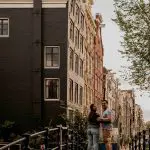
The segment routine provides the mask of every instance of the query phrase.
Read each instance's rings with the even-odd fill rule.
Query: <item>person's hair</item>
[[[90,106],[90,110],[93,111],[94,104],[91,104]]]
[[[102,102],[106,102],[107,105],[108,103],[108,101],[107,100],[103,100]]]
[[[92,118],[95,112],[94,108],[93,110],[94,104],[91,104],[90,107],[90,112],[88,116],[88,120],[89,122]]]

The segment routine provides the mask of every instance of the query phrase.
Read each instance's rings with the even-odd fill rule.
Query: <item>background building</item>
[[[94,88],[93,90],[94,83],[93,85],[94,81],[93,77],[94,75],[94,69],[93,71],[94,65],[94,41],[96,34],[96,28],[93,16],[92,17],[92,12],[91,8],[93,4],[93,2],[91,1],[86,1],[85,10],[85,16],[86,32],[85,49],[85,66],[84,71],[85,91],[84,95],[85,103],[85,107],[84,109],[86,114],[88,113],[90,104],[94,103]]]
[[[100,14],[96,14],[95,25],[96,23],[96,35],[94,43],[95,43],[94,46],[94,69],[93,67],[94,71],[94,100],[96,104],[98,107],[99,112],[101,112],[101,102],[103,99],[103,60],[104,52],[102,38],[102,16]]]
[[[111,108],[113,115],[113,131],[117,131],[118,131],[118,136],[120,140],[121,145],[124,144],[128,144],[130,140],[130,138],[134,137],[137,133],[143,130],[144,126],[143,114],[142,110],[139,105],[138,105],[135,103],[136,99],[134,94],[134,90],[124,90],[119,88],[120,84],[119,85],[119,80],[115,77],[115,73],[112,72],[112,71],[105,68],[104,67],[103,86],[103,92],[104,92],[103,96],[104,99],[108,100],[108,105],[110,110]],[[115,136],[114,132],[113,133],[113,137]]]
[[[143,112],[140,106],[136,104],[135,107],[135,134],[137,134],[137,133],[142,131],[144,129],[144,125]]]
[[[121,128],[120,126],[121,130],[121,136],[123,140],[123,143],[128,143],[130,139],[130,137],[131,137],[135,134],[134,130],[135,126],[134,114],[135,100],[134,91],[132,90],[121,90],[121,95],[120,97],[122,104],[121,103],[122,109],[121,107],[122,113],[121,111],[122,115],[120,116],[121,118]]]
[[[97,13],[95,21],[92,15],[92,10],[91,8],[93,4],[93,2],[92,0],[90,1],[86,1],[85,10],[85,20],[86,30],[85,49],[85,64],[84,79],[85,83],[84,92],[84,98],[85,104],[84,111],[87,115],[89,108],[90,104],[94,103],[97,105],[98,111],[99,112],[101,112],[101,103],[103,92],[102,94],[103,82],[103,48],[101,32],[101,28],[102,18],[100,14],[98,14]]]
[[[68,22],[68,47],[68,65],[67,76],[68,90],[67,106],[68,110],[68,114],[70,118],[73,118],[73,113],[76,108],[82,112],[83,112],[83,106],[85,105],[84,96],[84,73],[85,59],[84,54],[85,56],[85,43],[86,33],[85,14],[85,3],[84,3],[81,1],[70,0],[69,3],[69,8],[68,17],[69,15]]]
[[[106,70],[108,69],[104,68],[104,99],[108,101],[108,105],[109,109],[111,109],[113,113],[114,119],[114,121],[116,121],[118,114],[118,107],[119,107],[118,103],[119,99],[118,100],[119,91],[119,87],[118,89],[119,83],[119,82],[117,78],[115,78],[114,74],[116,74],[111,71],[112,70]],[[117,124],[118,123],[114,122],[114,126],[117,126]]]

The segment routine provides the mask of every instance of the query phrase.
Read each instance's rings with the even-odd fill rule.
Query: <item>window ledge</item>
[[[44,67],[44,69],[60,69],[60,67]]]
[[[61,101],[58,99],[44,99],[44,101]]]
[[[9,38],[9,35],[0,35],[0,38]]]

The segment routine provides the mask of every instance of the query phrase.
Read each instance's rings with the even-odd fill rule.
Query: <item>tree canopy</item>
[[[128,72],[129,73],[125,72],[125,78],[129,80],[130,82],[131,83],[138,86],[142,89],[146,90],[150,90],[150,0],[114,0],[116,18],[112,20],[115,21],[120,28],[120,29],[123,33],[123,41],[121,41],[121,46],[124,47],[120,51],[123,57],[126,57],[129,62],[130,62],[130,66],[128,68]]]
[[[146,129],[150,129],[150,121],[147,121],[145,125],[146,127]]]

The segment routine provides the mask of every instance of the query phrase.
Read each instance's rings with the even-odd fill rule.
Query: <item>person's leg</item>
[[[92,129],[93,139],[93,149],[95,150],[99,150],[99,128],[94,128]]]
[[[103,137],[106,148],[106,150],[112,150],[111,137],[111,131],[107,130],[103,130]]]
[[[87,130],[88,142],[88,146],[87,150],[92,150],[93,142],[93,135],[91,133],[91,129],[89,129]]]

